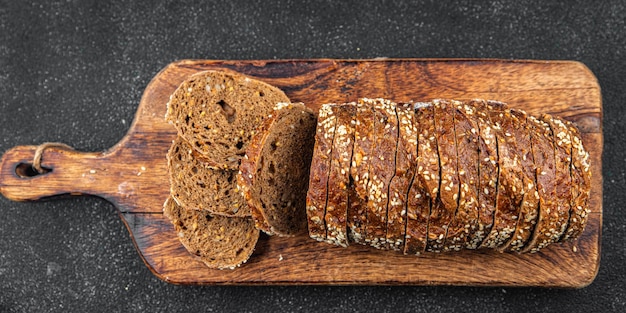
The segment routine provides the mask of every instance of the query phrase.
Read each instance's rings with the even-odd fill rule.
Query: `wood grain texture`
[[[595,278],[599,266],[602,220],[602,109],[600,88],[593,74],[581,63],[566,61],[520,61],[461,59],[382,59],[378,60],[310,60],[230,61],[185,60],[171,64],[161,71],[146,88],[133,123],[126,137],[108,151],[96,153],[50,148],[43,152],[42,165],[52,170],[47,174],[25,177],[15,174],[19,164],[31,164],[36,146],[18,146],[6,152],[0,166],[0,190],[5,197],[18,201],[35,200],[62,194],[89,194],[103,197],[116,205],[142,258],[154,274],[166,281],[179,284],[380,284],[585,287]],[[479,98],[500,100],[534,115],[548,113],[571,121],[581,129],[585,147],[590,153],[593,177],[590,204],[591,213],[586,229],[578,240],[550,246],[539,253],[522,255],[492,251],[463,251],[455,253],[425,254],[419,257],[372,249],[364,246],[336,247],[301,236],[292,238],[262,237],[248,263],[233,271],[209,270],[186,252],[175,236],[172,225],[162,216],[162,205],[169,192],[165,155],[176,131],[164,121],[165,105],[170,95],[185,78],[196,72],[209,69],[228,70],[243,73],[281,88],[295,102],[303,102],[316,111],[322,103],[355,101],[360,97],[383,97],[398,101],[427,101],[437,98],[469,99]]]

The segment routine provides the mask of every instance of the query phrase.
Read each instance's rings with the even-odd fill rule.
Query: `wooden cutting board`
[[[594,75],[581,63],[566,61],[525,61],[462,59],[378,59],[374,60],[297,60],[241,61],[187,60],[167,65],[147,86],[131,128],[123,140],[107,151],[94,153],[77,151],[60,147],[50,147],[42,151],[42,165],[52,171],[36,176],[30,169],[37,146],[18,146],[4,153],[0,170],[0,190],[5,197],[18,201],[35,200],[63,194],[100,196],[115,204],[144,262],[156,276],[168,282],[180,284],[274,284],[409,285],[454,285],[584,287],[594,279],[599,268],[602,218],[602,109],[600,88]],[[187,253],[177,239],[172,227],[162,214],[162,205],[169,192],[165,154],[176,133],[163,119],[169,96],[185,78],[194,73],[210,69],[237,71],[279,87],[295,102],[303,102],[314,109],[327,102],[349,102],[361,97],[383,97],[399,101],[419,100],[426,101],[436,98],[470,99],[481,98],[505,101],[512,107],[524,109],[531,114],[549,113],[574,122],[582,131],[584,145],[590,153],[593,176],[589,222],[582,236],[576,241],[553,245],[539,253],[522,255],[487,251],[463,251],[455,253],[428,254],[418,257],[376,250],[364,246],[336,247],[304,237],[286,238],[262,236],[253,255],[247,263],[235,270],[211,270]]]

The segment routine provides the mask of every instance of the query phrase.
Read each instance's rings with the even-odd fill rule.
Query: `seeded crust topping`
[[[510,109],[502,102],[476,99],[470,101],[434,100],[430,103],[397,104],[383,99],[360,99],[357,104],[322,106],[319,125],[330,123],[328,127],[318,127],[316,137],[316,146],[324,144],[326,153],[315,153],[311,169],[324,169],[330,176],[315,192],[326,191],[327,197],[323,205],[307,210],[309,221],[319,215],[324,216],[324,236],[309,225],[311,237],[337,245],[346,246],[353,242],[378,248],[400,251],[405,254],[418,255],[426,251],[439,252],[484,248],[497,249],[502,252],[536,252],[552,243],[574,238],[582,233],[589,213],[587,208],[590,186],[589,159],[576,128],[567,122],[545,115],[540,120],[520,110]],[[338,116],[342,105],[356,110],[353,119]],[[345,228],[347,237],[341,231]]]

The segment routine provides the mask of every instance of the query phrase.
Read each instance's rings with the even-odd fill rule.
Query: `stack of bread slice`
[[[174,225],[178,238],[188,251],[196,256],[210,268],[234,268],[249,260],[259,237],[259,232],[251,216],[250,208],[237,188],[237,175],[239,166],[252,139],[257,134],[257,127],[272,115],[277,104],[290,102],[288,98],[280,89],[240,74],[220,71],[204,71],[191,76],[183,82],[171,96],[167,106],[166,120],[177,129],[178,137],[173,142],[167,156],[171,193],[164,206],[164,213]]]
[[[399,104],[383,99],[360,99],[357,103],[325,104],[320,108],[307,199],[307,213],[310,238],[342,246],[356,243],[412,254],[486,248],[515,252],[536,252],[553,243],[575,238],[581,234],[587,221],[590,184],[589,154],[583,149],[580,133],[572,124],[546,114],[535,117],[496,101],[474,100],[469,101],[435,100],[429,103],[413,103]]]

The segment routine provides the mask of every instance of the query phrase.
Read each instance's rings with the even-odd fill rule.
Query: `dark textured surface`
[[[155,278],[143,264],[113,206],[101,199],[85,197],[34,203],[16,203],[0,198],[0,312],[73,311],[189,311],[193,310],[236,312],[259,311],[393,311],[436,312],[462,310],[481,312],[559,311],[568,312],[626,312],[626,215],[622,208],[626,192],[626,157],[624,152],[626,64],[623,60],[626,49],[626,3],[620,1],[520,2],[485,1],[480,4],[435,1],[422,3],[344,1],[331,3],[310,1],[274,3],[237,1],[214,3],[135,2],[103,1],[24,2],[0,0],[0,154],[15,145],[38,144],[47,141],[63,141],[82,151],[102,151],[114,145],[127,132],[146,84],[158,71],[172,61],[189,58],[216,59],[427,57],[469,57],[580,60],[596,74],[602,88],[604,107],[604,215],[602,260],[597,280],[582,290],[434,287],[204,287],[170,285]]]

